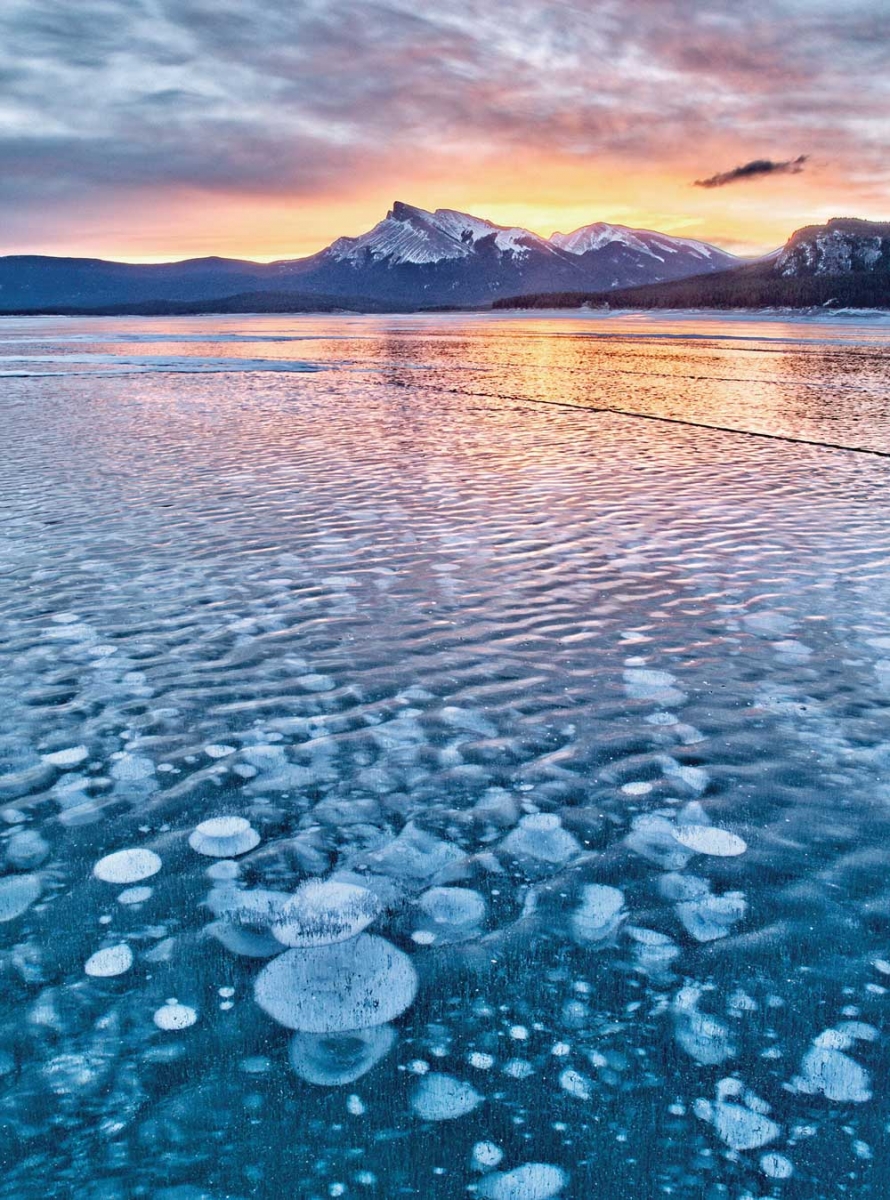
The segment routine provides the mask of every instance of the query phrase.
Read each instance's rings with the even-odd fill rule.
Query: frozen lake
[[[330,1197],[508,1200],[829,1200],[890,1195],[890,1102],[890,320],[875,317],[503,316],[2,320],[0,324],[0,863],[0,1199],[321,1200]]]

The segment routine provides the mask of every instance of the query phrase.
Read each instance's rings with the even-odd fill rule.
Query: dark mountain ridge
[[[575,288],[597,290],[677,278],[721,269],[740,261],[716,248],[694,240],[600,223],[546,239],[524,229],[504,227],[455,210],[439,209],[432,213],[397,201],[384,219],[362,236],[340,238],[315,256],[266,264],[214,257],[159,264],[132,264],[89,258],[61,258],[27,255],[0,257],[0,311],[83,309],[162,302],[211,302],[246,294],[291,293],[342,300],[354,306],[356,297],[398,309],[482,305],[521,292]]]
[[[778,307],[890,308],[890,223],[838,217],[821,226],[808,226],[795,232],[783,248],[761,260],[714,273],[649,285],[596,292],[559,292],[528,294],[494,302],[494,308],[573,308],[587,306],[670,309],[701,308],[724,309]]]

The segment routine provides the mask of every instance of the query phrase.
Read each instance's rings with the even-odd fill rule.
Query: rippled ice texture
[[[587,410],[604,407],[888,452],[889,328],[879,320],[442,318],[264,318],[4,322],[0,515],[0,814],[4,840],[0,908],[0,1197],[97,1200],[360,1197],[562,1196],[567,1200],[887,1197],[887,1019],[890,955],[890,509],[887,458]],[[420,986],[393,1024],[351,1034],[291,1033],[254,1002],[254,981],[278,953],[312,955],[299,979],[333,961],[363,963],[369,935],[399,949],[373,965],[410,961]],[[268,930],[299,883],[317,877],[370,890],[380,911],[363,941],[288,951]],[[241,816],[261,840],[221,860],[189,847],[196,824]],[[98,860],[122,850],[151,851],[149,871],[92,872]]]

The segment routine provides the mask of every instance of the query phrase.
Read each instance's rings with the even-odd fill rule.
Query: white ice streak
[[[276,958],[261,971],[255,983],[255,1000],[278,1023],[293,1029],[313,1033],[337,1033],[383,1024],[392,1020],[411,1005],[417,990],[417,974],[409,958],[399,949],[380,937],[363,933],[348,941],[288,951]]]
[[[106,855],[94,865],[93,874],[97,879],[113,884],[130,884],[139,882],[154,875],[161,869],[162,863],[160,857],[151,850],[139,848],[129,848]]]
[[[472,1085],[447,1074],[435,1072],[431,1072],[422,1076],[413,1088],[409,1102],[413,1114],[423,1120],[437,1121],[457,1119],[469,1114],[481,1103],[483,1098]]]
[[[50,765],[62,768],[69,768],[80,764],[89,757],[89,752],[86,746],[80,745],[48,753],[43,755],[43,760]]]

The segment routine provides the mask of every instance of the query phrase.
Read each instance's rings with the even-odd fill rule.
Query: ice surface
[[[485,1200],[548,1200],[559,1195],[569,1183],[568,1173],[560,1167],[543,1163],[527,1163],[510,1170],[484,1176],[477,1186],[477,1194]]]
[[[413,1002],[418,986],[417,974],[409,958],[401,950],[378,936],[363,933],[348,941],[285,952],[268,964],[256,979],[255,1000],[273,1019],[290,1028],[310,1033],[339,1033],[387,1023],[402,1013]]]
[[[93,875],[104,882],[115,884],[124,884],[137,883],[156,874],[161,869],[162,863],[160,857],[152,851],[140,848],[129,848],[108,855],[99,860],[93,867]]]
[[[411,1111],[419,1119],[432,1121],[452,1120],[466,1116],[478,1107],[483,1098],[471,1084],[444,1073],[431,1072],[422,1076],[412,1089],[410,1100]]]
[[[592,406],[890,448],[890,322],[612,315],[269,318],[4,322],[2,336],[54,379],[5,380],[0,399],[7,471],[0,483],[0,915],[10,915],[2,948],[3,1191],[16,1200],[82,1193],[85,1199],[360,1195],[510,1195],[510,1168],[550,1163],[558,1195],[606,1200],[654,1193],[741,1198],[794,1190],[817,1199],[882,1193],[888,963],[890,487],[884,459],[589,410]],[[286,947],[270,933],[282,906],[311,879],[364,890],[374,896],[374,924],[334,918],[339,944]],[[466,1117],[433,1124],[415,1116],[410,1099],[419,1080],[444,1073],[485,1097]],[[186,844],[198,824],[219,816],[243,819],[262,841],[202,856]],[[284,1028],[256,1003],[270,971],[286,1019],[336,1026],[323,1032]],[[90,957],[126,943],[136,961],[120,976],[86,976]],[[149,855],[147,873],[91,871],[122,848]],[[85,361],[34,362],[62,338],[81,338]],[[325,375],[267,369],[305,357],[306,338]],[[722,830],[744,835],[749,853],[713,855]],[[355,948],[380,935],[385,961],[380,971]],[[524,1173],[512,1195],[534,1195],[541,1175]],[[138,364],[127,339],[156,344]]]
[[[272,926],[272,933],[277,940],[286,946],[301,947],[319,946],[342,941],[355,937],[374,921],[381,911],[381,905],[376,896],[366,888],[332,880],[309,880],[300,886],[297,890],[282,906]]]

